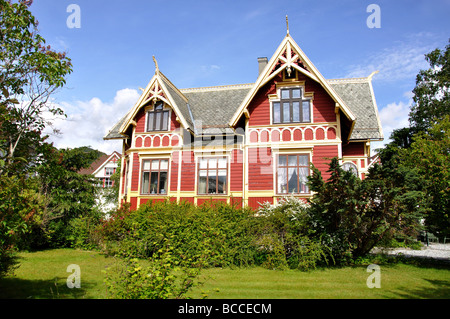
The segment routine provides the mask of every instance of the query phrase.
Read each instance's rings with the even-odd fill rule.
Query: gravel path
[[[380,252],[386,253],[389,255],[400,255],[414,257],[418,257],[431,258],[450,261],[450,244],[446,244],[430,243],[429,246],[424,245],[421,250],[415,250],[404,248],[389,249],[377,250]]]

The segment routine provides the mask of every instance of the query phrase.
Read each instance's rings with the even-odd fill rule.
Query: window
[[[309,176],[309,155],[304,155],[295,154],[291,155],[279,155],[277,165],[277,194],[292,194],[309,193],[309,190],[306,184],[307,182],[307,176]]]
[[[300,123],[311,122],[310,113],[310,100],[302,99],[302,88],[295,87],[297,88],[284,88],[280,90],[280,101],[273,102],[273,123],[279,124],[284,123]]]
[[[141,194],[167,194],[168,177],[168,173],[169,159],[153,159],[151,160],[144,160],[142,163],[142,175],[141,190]]]
[[[169,110],[165,109],[164,110],[163,103],[156,103],[153,110],[148,112],[147,117],[147,132],[154,131],[166,131],[168,130],[169,120]]]
[[[200,158],[198,164],[198,194],[227,194],[227,159],[223,157],[218,158]]]
[[[358,176],[358,171],[357,167],[354,163],[350,162],[345,162],[342,167],[344,171],[349,171],[355,175],[356,176]]]
[[[111,167],[106,167],[105,170],[105,176],[112,176],[115,172],[115,168]]]

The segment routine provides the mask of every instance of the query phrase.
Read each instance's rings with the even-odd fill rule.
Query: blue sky
[[[257,58],[265,56],[270,58],[286,34],[285,15],[289,16],[290,33],[305,53],[326,78],[364,77],[376,70],[380,71],[372,80],[386,139],[394,128],[406,126],[412,91],[415,85],[415,77],[419,70],[428,67],[423,55],[436,48],[444,48],[450,37],[450,0],[376,1],[347,0],[341,1],[244,0],[238,1],[170,1],[164,0],[138,1],[35,0],[30,9],[38,20],[40,33],[54,49],[67,52],[74,66],[74,72],[68,77],[66,87],[56,94],[54,102],[63,107],[68,116],[67,120],[54,120],[63,135],[50,137],[57,147],[74,147],[88,145],[108,153],[114,150],[121,151],[120,143],[101,140],[110,127],[131,108],[139,96],[139,87],[144,88],[154,73],[153,54],[157,59],[161,71],[179,88],[245,83],[254,83],[258,70]],[[381,28],[368,28],[366,21],[371,13],[366,11],[368,5],[373,3],[379,6],[381,14]],[[77,4],[80,9],[81,28],[69,28],[66,22],[72,12],[66,12],[69,4]]]

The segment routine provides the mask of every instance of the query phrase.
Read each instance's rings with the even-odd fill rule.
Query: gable
[[[161,101],[171,108],[175,115],[177,120],[182,124],[185,129],[192,129],[192,123],[189,119],[189,114],[187,100],[165,76],[157,69],[155,74],[138,100],[131,110],[127,115],[118,129],[118,133],[126,136],[126,133],[131,125],[136,125],[136,123],[139,113],[145,107],[153,104],[158,101]]]
[[[258,78],[254,86],[234,114],[228,125],[235,126],[243,114],[247,109],[252,100],[260,89],[285,71],[289,73],[295,70],[319,84],[335,102],[335,107],[341,110],[350,121],[354,122],[356,118],[347,105],[328,83],[292,38],[288,34],[284,39]]]

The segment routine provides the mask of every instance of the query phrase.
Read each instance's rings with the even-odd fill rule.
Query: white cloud
[[[410,105],[403,102],[395,103],[396,102],[388,104],[385,108],[381,109],[379,113],[385,139],[385,141],[388,140],[393,130],[409,126],[408,116],[410,111]]]
[[[95,97],[88,101],[77,101],[74,103],[62,102],[59,106],[64,110],[67,115],[67,119],[53,118],[53,127],[61,132],[59,135],[51,134],[50,139],[57,148],[73,148],[83,146],[90,146],[93,148],[109,154],[115,151],[121,152],[121,141],[105,141],[103,138],[119,119],[127,113],[137,101],[140,95],[137,90],[127,88],[117,91],[112,103],[104,102]]]
[[[435,38],[432,34],[423,33],[408,36],[406,39],[391,47],[385,48],[369,56],[363,64],[357,64],[349,67],[346,77],[365,77],[378,69],[379,73],[373,80],[389,82],[408,79],[415,79],[418,72],[422,69],[426,69],[429,67],[428,63],[425,59],[425,55],[433,50],[437,47]]]

